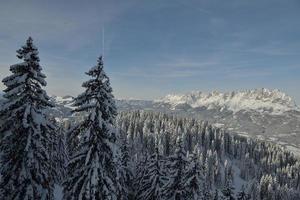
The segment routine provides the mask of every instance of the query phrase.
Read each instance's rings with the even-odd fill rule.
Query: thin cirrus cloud
[[[58,1],[52,3],[35,1],[28,1],[23,3],[18,1],[0,2],[0,25],[2,28],[0,35],[0,59],[2,63],[0,70],[0,78],[3,79],[9,72],[9,65],[18,62],[15,55],[15,51],[23,45],[28,36],[32,36],[39,49],[40,53],[41,63],[47,75],[48,85],[48,91],[53,94],[63,95],[70,91],[73,95],[79,92],[81,83],[77,82],[86,77],[78,78],[79,74],[81,75],[96,62],[96,57],[100,54],[101,44],[101,34],[103,27],[120,14],[127,9],[130,5],[107,3],[94,6],[90,6],[73,1],[71,5]],[[80,55],[89,55],[91,52],[88,48],[97,46],[98,52],[92,52],[94,60],[89,63],[84,62],[85,58],[80,58]],[[75,82],[79,89],[72,89]],[[0,85],[1,89],[4,85]],[[74,84],[67,84],[70,82]]]
[[[76,95],[81,91],[80,84],[87,78],[83,73],[94,65],[98,56],[103,53],[103,30],[105,26],[105,68],[112,81],[116,97],[147,98],[157,98],[169,92],[197,90],[223,90],[248,89],[258,87],[279,88],[294,97],[300,102],[299,90],[300,60],[299,62],[300,42],[299,38],[300,30],[300,3],[294,0],[288,1],[255,0],[251,1],[239,1],[235,0],[223,1],[192,0],[188,1],[154,1],[138,0],[124,1],[118,0],[110,1],[100,0],[87,3],[77,0],[68,2],[55,0],[51,1],[43,1],[31,0],[24,2],[14,0],[0,2],[0,79],[9,74],[9,65],[19,62],[15,56],[15,50],[21,46],[29,35],[33,36],[34,40],[40,51],[41,63],[46,74],[48,83],[47,90],[50,94],[62,95],[67,94]]]

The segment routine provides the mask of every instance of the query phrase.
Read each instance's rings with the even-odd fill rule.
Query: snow
[[[234,179],[233,181],[235,188],[235,194],[237,194],[241,189],[243,185],[245,185],[243,186],[247,185],[247,181],[243,180],[240,176],[240,170],[235,163],[234,165],[233,163],[232,167],[234,175]]]
[[[29,65],[28,64],[27,62],[24,62],[16,64],[10,66],[10,70],[13,71],[21,67],[25,67]]]
[[[212,125],[218,128],[223,128],[225,125],[226,124],[220,123],[215,123]]]
[[[286,146],[287,150],[288,150],[292,152],[298,157],[300,157],[300,149],[294,146],[288,145]]]
[[[68,108],[72,110],[76,107],[72,106],[74,98],[75,97],[69,96],[63,96],[65,97],[56,96],[52,95],[54,96],[51,96],[51,98],[55,104],[59,105],[63,105],[63,106]]]
[[[284,112],[292,110],[299,110],[299,109],[292,98],[284,93],[276,89],[272,90],[263,88],[259,89],[250,90],[235,92],[229,92],[225,93],[217,92],[206,93],[200,92],[193,92],[185,94],[180,94],[168,95],[161,99],[155,101],[158,102],[168,103],[174,106],[181,104],[187,104],[194,108],[204,106],[209,108],[207,109],[219,108],[222,112],[226,108],[231,111],[236,112],[243,110],[257,110],[261,112],[269,112],[272,114],[281,114]]]
[[[27,106],[26,107],[22,121],[23,125],[25,128],[29,127],[27,120],[29,119],[27,119],[31,111],[31,106],[29,105]]]
[[[55,185],[54,190],[54,200],[62,200],[63,198],[63,188],[61,186],[57,185]]]
[[[70,96],[66,96],[62,97],[58,96],[52,96],[52,97],[55,101],[55,102],[63,104],[64,103],[68,102],[72,102],[74,98],[75,97]]]

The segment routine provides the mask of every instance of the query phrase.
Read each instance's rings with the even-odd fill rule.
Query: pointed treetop
[[[103,66],[103,56],[101,56],[103,55],[99,56],[98,61],[99,64],[100,62]]]
[[[96,115],[105,121],[107,120],[113,124],[117,113],[114,98],[110,84],[109,78],[106,74],[103,68],[103,59],[101,55],[96,62],[98,63],[85,74],[92,77],[91,79],[83,83],[82,87],[86,88],[84,92],[74,99],[73,105],[77,107],[73,112],[90,111],[94,111],[101,112],[101,115]],[[93,118],[95,113],[90,116]]]
[[[26,42],[27,45],[29,45],[33,43],[33,40],[31,36],[29,36]]]
[[[10,66],[10,70],[13,74],[7,77],[2,80],[3,84],[7,87],[4,91],[5,93],[4,98],[19,101],[36,102],[40,106],[48,106],[53,107],[52,103],[49,101],[49,97],[46,93],[42,88],[42,86],[46,86],[47,84],[45,80],[46,76],[42,72],[42,68],[39,63],[40,60],[38,54],[38,49],[33,45],[31,36],[29,37],[26,42],[17,52],[17,56],[22,62]],[[11,107],[11,104],[7,104],[7,109]]]
[[[25,62],[39,62],[40,60],[38,56],[38,52],[37,47],[34,46],[32,37],[30,37],[26,40],[26,44],[22,46],[22,48],[18,50],[17,51],[17,57],[20,59],[24,59]]]
[[[1,142],[0,146],[1,154],[0,163],[1,161],[0,199],[52,199],[54,186],[53,168],[50,165],[49,160],[50,156],[48,147],[53,144],[54,133],[56,128],[54,124],[48,117],[44,111],[50,107],[55,106],[49,101],[49,97],[42,87],[46,85],[45,76],[41,71],[42,69],[39,63],[38,53],[37,48],[33,45],[31,36],[25,43],[17,52],[17,56],[22,62],[10,66],[11,74],[2,80],[3,84],[7,87],[3,91],[5,100],[0,107],[0,124]]]
[[[183,136],[181,136],[183,135],[179,136],[176,138],[176,142],[177,146],[181,148],[183,144],[182,145],[183,141]]]
[[[89,71],[84,74],[86,74],[93,77],[98,77],[96,78],[102,80],[104,79],[108,79],[108,78],[103,69],[104,68],[103,57],[101,56],[97,59],[97,63],[96,66],[92,67]]]

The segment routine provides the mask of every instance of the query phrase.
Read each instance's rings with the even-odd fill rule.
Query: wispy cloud
[[[4,42],[9,42],[16,39],[20,39],[30,35],[37,38],[44,43],[52,43],[52,45],[59,45],[67,50],[72,51],[77,50],[87,45],[91,45],[94,39],[98,37],[101,41],[101,31],[105,24],[109,24],[110,23],[128,9],[132,5],[128,3],[99,2],[95,1],[93,6],[73,1],[71,5],[61,2],[45,3],[32,1],[32,2],[21,3],[17,1],[7,1],[5,2],[1,2],[0,11],[0,22],[2,33],[0,36],[6,38]]]
[[[179,69],[183,68],[188,69],[193,69],[191,68],[197,69],[206,68],[212,66],[214,66],[220,64],[219,62],[214,60],[208,61],[197,61],[182,59],[177,60],[169,62],[155,64],[159,67],[175,68]]]
[[[274,85],[292,91],[298,91],[300,64],[299,60],[300,46],[299,35],[300,31],[299,10],[294,2],[285,3],[255,0],[251,1],[185,1],[178,0],[172,1],[157,1],[138,0],[124,1],[120,0],[112,1],[100,1],[92,0],[87,3],[77,0],[68,3],[59,0],[47,1],[30,0],[22,2],[14,0],[0,2],[0,79],[9,74],[8,67],[12,64],[19,62],[14,53],[25,41],[28,35],[32,35],[40,51],[41,63],[47,76],[48,85],[47,90],[51,93],[62,94],[79,92],[82,80],[88,78],[82,73],[95,64],[97,56],[101,53],[102,45],[102,30],[105,25],[105,37],[106,69],[119,95],[127,96],[124,91],[131,95],[149,95],[161,94],[172,89],[174,91],[179,90],[196,89],[202,87],[207,90],[221,88],[229,90],[237,86],[242,87],[254,87],[264,85]],[[294,84],[283,86],[288,80]],[[277,83],[280,78],[281,82]]]

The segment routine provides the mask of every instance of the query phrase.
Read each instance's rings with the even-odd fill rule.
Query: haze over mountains
[[[197,91],[184,94],[170,94],[160,99],[154,100],[117,100],[117,106],[119,111],[142,110],[149,110],[175,114],[180,116],[191,117],[207,121],[219,127],[225,128],[230,132],[265,140],[275,142],[286,147],[295,153],[300,155],[300,109],[296,104],[292,97],[277,89],[273,90],[263,88],[257,89],[223,93],[215,91],[208,93]],[[51,112],[58,118],[69,118],[71,115],[73,96],[67,96],[62,97],[56,96],[52,96],[52,100],[55,102],[56,106]]]
[[[282,92],[276,89],[272,90],[263,88],[257,89],[240,91],[236,91],[225,93],[215,91],[210,93],[204,93],[199,91],[182,94],[170,94],[158,100],[117,100],[117,106],[119,111],[140,110],[148,110],[176,114],[176,115],[192,117],[210,122],[216,126],[225,128],[231,132],[246,136],[248,136],[275,142],[285,146],[295,153],[300,154],[300,136],[300,110],[293,98]],[[63,97],[51,96],[57,106],[54,111],[56,117],[68,118],[72,109],[72,104],[73,96],[67,96]]]
[[[298,110],[296,105],[292,98],[288,96],[284,93],[278,90],[270,90],[264,88],[260,89],[250,90],[238,92],[222,93],[215,91],[207,94],[200,92],[193,92],[182,95],[168,95],[157,102],[163,102],[171,104],[174,107],[181,104],[187,104],[194,108],[201,107],[206,107],[209,109],[220,108],[220,112],[225,109],[235,112],[243,110],[255,110],[263,112],[268,111],[272,114],[281,114],[286,111],[293,110]]]

